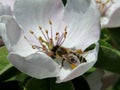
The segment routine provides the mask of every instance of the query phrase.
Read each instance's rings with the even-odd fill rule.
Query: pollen
[[[77,66],[75,64],[70,64],[71,69],[73,69]]]
[[[49,24],[52,25],[52,21],[50,20],[49,19]]]
[[[32,30],[28,31],[32,34],[34,34],[34,32]]]
[[[35,47],[36,46],[32,45],[32,48],[35,49]]]
[[[39,29],[42,30],[42,28],[43,27],[39,26]]]

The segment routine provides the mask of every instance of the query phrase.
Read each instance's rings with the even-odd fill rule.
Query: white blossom
[[[119,20],[120,14],[120,0],[95,0],[97,4],[99,10],[101,14],[101,24],[102,28],[103,28],[110,27],[108,28],[115,27],[119,27],[120,25],[120,18]]]
[[[93,5],[93,3],[87,0],[68,0],[66,6],[63,5],[62,0],[17,0],[13,8],[13,16],[15,17],[9,16],[2,16],[1,21],[3,24],[1,25],[2,29],[1,28],[2,37],[9,51],[8,60],[17,68],[21,71],[33,77],[40,79],[51,77],[57,77],[57,81],[58,83],[67,81],[79,76],[83,74],[94,65],[97,59],[98,49],[99,47],[98,42],[100,34],[100,32],[99,17],[100,17],[98,9]],[[93,43],[96,44],[95,48],[86,52],[84,50],[88,47]]]

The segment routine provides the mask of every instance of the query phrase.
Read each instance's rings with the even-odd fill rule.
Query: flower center
[[[32,30],[29,31],[31,35],[32,34],[39,42],[40,46],[34,45],[30,43],[33,49],[37,49],[41,52],[43,52],[49,56],[54,60],[57,59],[57,60],[61,60],[61,67],[65,66],[64,65],[65,60],[67,64],[68,63],[70,66],[72,70],[74,68],[81,63],[87,62],[86,61],[86,60],[82,55],[84,52],[80,49],[72,49],[63,47],[62,45],[67,37],[67,26],[64,27],[64,30],[62,34],[61,34],[58,32],[55,33],[54,38],[53,35],[52,24],[53,24],[51,20],[49,20],[49,23],[48,21],[50,28],[50,30],[45,30],[40,26],[38,26],[38,28],[41,34],[42,35],[38,37],[36,36],[34,31]],[[27,38],[27,37],[24,38],[28,41],[30,41]]]
[[[99,11],[101,12],[101,16],[104,16],[106,11],[109,9],[114,2],[114,0],[96,0],[96,2],[98,6]]]

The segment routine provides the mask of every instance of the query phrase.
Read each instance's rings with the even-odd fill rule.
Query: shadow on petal
[[[59,65],[54,62],[51,58],[46,55],[42,53],[35,53],[30,55],[26,57],[21,57],[21,56],[14,53],[10,53],[8,57],[8,58],[13,65],[18,69],[24,73],[25,73],[35,78],[41,79],[49,77],[57,77],[59,72]]]

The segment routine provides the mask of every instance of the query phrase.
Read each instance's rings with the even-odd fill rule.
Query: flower
[[[120,1],[118,0],[95,0],[98,6],[98,8],[101,14],[101,24],[102,28],[109,27],[109,28],[114,27],[119,27],[120,25],[120,19],[119,21],[120,13]]]
[[[97,59],[98,49],[99,45],[98,44],[100,33],[99,16],[100,17],[98,9],[93,5],[93,3],[87,0],[68,0],[66,6],[63,5],[62,0],[17,0],[14,6],[13,13],[14,17],[8,16],[3,16],[1,19],[2,24],[3,22],[1,33],[2,33],[2,37],[9,51],[8,60],[17,68],[21,71],[31,76],[39,79],[51,77],[57,77],[57,81],[58,83],[67,81],[79,76],[83,74],[90,68],[93,66]],[[93,43],[97,44],[96,45],[94,49],[86,52],[84,50]]]
[[[0,3],[0,16],[3,15],[12,15],[13,5],[15,2],[15,0],[1,0]]]
[[[2,15],[12,15],[13,5],[15,2],[15,0],[0,0],[0,19]],[[0,29],[1,31],[1,26]],[[1,33],[0,35],[1,37]]]
[[[7,7],[8,5],[11,9],[12,10],[13,10],[13,6],[16,0],[1,0],[0,3],[5,6]]]

